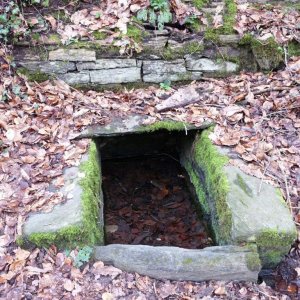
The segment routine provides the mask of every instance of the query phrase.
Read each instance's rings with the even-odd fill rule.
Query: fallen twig
[[[269,92],[276,91],[280,91],[289,90],[293,87],[275,87],[271,88],[268,88],[263,90],[257,91],[252,91],[253,95],[257,95]],[[234,96],[234,101],[237,102],[243,101],[248,94],[249,93],[244,93],[239,95],[235,97]]]

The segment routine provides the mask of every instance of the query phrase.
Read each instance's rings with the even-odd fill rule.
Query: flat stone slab
[[[31,71],[39,71],[45,73],[51,74],[53,73],[62,74],[66,73],[70,71],[75,71],[76,67],[75,63],[71,62],[55,61],[21,61],[17,64]]]
[[[146,82],[159,83],[165,80],[175,81],[192,80],[196,80],[202,77],[202,72],[190,72],[186,69],[185,64],[185,59],[178,59],[176,60],[169,61],[155,60],[144,60],[142,67],[143,77],[143,81]]]
[[[92,61],[96,61],[96,52],[92,50],[84,49],[56,49],[58,50],[53,50],[49,52],[49,60],[52,61],[68,61],[81,62]]]
[[[101,245],[103,244],[103,228],[104,224],[103,211],[103,202],[101,189],[99,190],[100,181],[101,181],[99,168],[96,164],[98,163],[98,156],[95,144],[91,143],[90,150],[82,158],[79,166],[70,167],[65,169],[63,174],[64,184],[60,189],[51,184],[49,190],[62,193],[66,200],[64,203],[55,205],[51,212],[38,212],[30,214],[22,229],[22,241],[26,246],[28,242],[41,246],[49,246],[54,244],[58,247],[65,247],[74,246],[82,244],[89,244],[97,242]]]
[[[238,65],[234,63],[230,62],[224,61],[217,62],[217,61],[206,58],[200,58],[198,59],[192,56],[187,56],[186,59],[187,69],[193,71],[211,72],[230,73],[236,72],[238,69]]]
[[[57,77],[62,80],[71,85],[82,84],[86,84],[90,83],[90,76],[89,72],[79,72],[81,73],[75,72],[71,72],[73,73],[69,73],[58,75]]]
[[[212,125],[211,123],[205,123],[200,126],[196,126],[192,124],[177,122],[167,119],[162,120],[150,125],[143,125],[149,117],[145,115],[130,115],[123,119],[121,118],[113,118],[109,124],[105,125],[94,125],[90,126],[79,135],[78,138],[89,138],[98,137],[117,136],[129,134],[141,133],[149,131],[152,131],[152,127],[156,124],[160,125],[161,129],[164,129],[164,125],[171,124],[181,124],[181,130],[186,130],[201,129],[206,128]]]
[[[79,225],[82,221],[82,206],[81,201],[82,189],[79,183],[80,179],[85,175],[77,167],[66,168],[63,175],[65,183],[60,191],[68,200],[64,203],[60,205],[56,205],[51,212],[45,213],[35,213],[29,216],[23,227],[23,235],[28,236],[32,234],[37,232],[42,233],[55,232],[60,230],[69,226],[75,226]],[[83,157],[82,162],[87,161],[87,155]]]
[[[139,82],[141,81],[141,69],[138,67],[129,67],[127,68],[121,68],[107,69],[90,71],[90,73],[91,83],[98,84],[118,84],[122,83]]]
[[[227,201],[232,212],[232,219],[233,223],[232,228],[232,239],[236,242],[248,240],[253,240],[263,232],[270,231],[275,231],[294,234],[295,232],[295,225],[291,217],[290,211],[280,193],[276,188],[253,176],[246,174],[237,167],[228,165],[224,169],[230,185],[230,191],[228,194]]]
[[[109,59],[98,59],[94,62],[90,62],[80,63],[77,64],[77,68],[79,71],[86,70],[90,70],[109,69],[123,68],[136,67],[137,63],[136,59],[126,59],[128,58],[122,59],[116,58],[113,58]]]
[[[135,272],[158,279],[181,280],[203,281],[204,280],[243,280],[256,282],[258,278],[258,274],[260,270],[259,256],[255,248],[251,248],[235,246],[224,246],[208,247],[200,250],[196,249],[187,249],[176,247],[158,247],[142,245],[127,245],[114,244],[110,245],[95,247],[94,255],[95,259],[103,261],[105,263],[112,264],[116,267],[129,272]]]

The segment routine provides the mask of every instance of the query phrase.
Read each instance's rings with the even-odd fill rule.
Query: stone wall
[[[243,45],[239,45],[239,38],[235,35],[219,36],[218,42],[206,41],[203,36],[171,37],[162,32],[158,35],[153,33],[143,41],[141,52],[130,55],[119,55],[119,49],[110,45],[99,46],[98,41],[72,44],[67,47],[63,46],[49,38],[39,45],[32,47],[26,43],[15,47],[14,57],[17,65],[25,75],[37,74],[50,75],[61,79],[72,85],[99,85],[133,83],[160,83],[167,79],[173,82],[180,81],[199,80],[202,76],[223,77],[241,70],[257,71],[257,63],[251,51]],[[37,76],[33,76],[31,80],[38,80]]]

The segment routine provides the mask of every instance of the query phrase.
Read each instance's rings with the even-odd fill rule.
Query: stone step
[[[176,247],[158,247],[142,245],[128,245],[112,244],[105,246],[98,246],[94,248],[94,258],[108,264],[112,264],[119,269],[130,272],[135,272],[158,279],[181,280],[203,281],[206,280],[222,280],[226,281],[235,280],[243,281],[241,280],[257,282],[258,274],[261,268],[259,258],[256,247],[222,246],[209,247],[202,249],[187,249]]]

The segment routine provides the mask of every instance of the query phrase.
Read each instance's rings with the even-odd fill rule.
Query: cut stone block
[[[236,72],[238,69],[238,65],[234,63],[230,62],[217,62],[213,60],[205,58],[199,58],[195,57],[192,55],[186,57],[186,59],[187,69],[191,71],[199,71],[211,73],[217,72],[222,73],[229,73]]]
[[[138,67],[128,67],[130,68],[125,68],[105,69],[97,71],[90,71],[91,82],[93,83],[100,84],[116,84],[134,82],[140,82],[141,80],[141,69]]]
[[[49,60],[52,61],[68,61],[81,62],[92,61],[96,61],[96,52],[92,50],[82,49],[56,49],[58,50],[53,50],[49,52]]]
[[[103,233],[103,227],[104,223],[103,214],[103,204],[102,193],[100,187],[100,168],[98,164],[98,156],[95,145],[91,144],[89,153],[83,156],[79,167],[72,167],[65,170],[63,175],[65,184],[59,191],[64,195],[67,200],[65,203],[55,206],[51,212],[39,212],[30,215],[23,227],[22,238],[22,242],[27,243],[32,243],[38,246],[49,246],[53,244],[60,247],[71,246],[75,246],[87,244],[103,244],[104,240]]]
[[[114,58],[110,59],[99,59],[94,62],[78,63],[77,64],[77,68],[79,71],[86,70],[91,70],[106,69],[125,68],[132,67],[136,67],[137,65],[136,59],[119,59]]]
[[[75,63],[70,62],[54,61],[47,61],[43,62],[39,61],[19,61],[18,64],[19,65],[31,71],[39,71],[44,73],[53,74],[63,74],[68,72],[69,71],[75,71],[76,67]]]
[[[214,146],[208,138],[209,131],[205,131],[196,137],[195,141],[186,147],[182,154],[181,160],[188,172],[192,183],[195,187],[200,203],[205,213],[210,217],[217,243],[222,244],[256,243],[264,268],[273,267],[278,264],[283,256],[288,253],[290,246],[297,236],[296,229],[289,210],[282,197],[279,190],[255,177],[246,174],[236,167],[228,164],[229,160],[226,154],[226,149]]]
[[[201,78],[202,74],[201,72],[187,72],[185,65],[185,59],[179,59],[171,61],[153,60],[147,60],[143,61],[143,65],[142,69],[143,73],[143,81],[146,82],[159,83],[165,80],[175,81],[194,80]]]
[[[199,250],[189,249],[185,249],[177,247],[157,247],[142,245],[125,245],[114,244],[106,246],[96,247],[94,255],[96,259],[111,264],[111,263],[116,267],[129,272],[135,272],[155,278],[159,279],[200,281],[207,280],[234,280],[257,281],[260,264],[259,257],[255,247],[251,248],[235,246],[225,246],[209,247]]]
[[[81,84],[85,84],[90,83],[90,74],[87,72],[76,72],[72,73],[69,73],[58,75],[58,79],[59,78],[67,83],[71,85]]]

